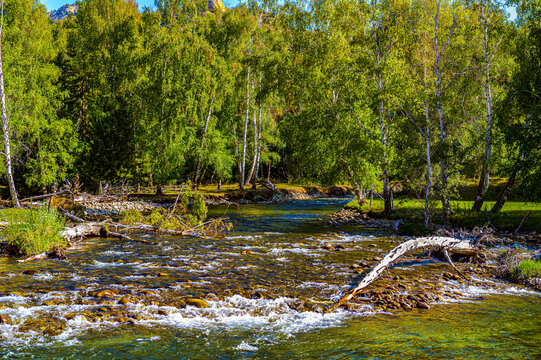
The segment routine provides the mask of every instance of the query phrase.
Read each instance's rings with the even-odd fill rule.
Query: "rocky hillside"
[[[48,13],[49,17],[54,21],[67,19],[66,18],[71,14],[76,14],[78,10],[79,6],[75,4],[71,5],[65,5],[59,9],[55,11],[52,11]]]

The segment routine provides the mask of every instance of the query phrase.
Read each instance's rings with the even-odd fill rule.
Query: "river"
[[[263,204],[210,208],[210,216],[230,215],[236,229],[224,238],[210,239],[141,234],[133,235],[156,242],[152,245],[113,239],[88,239],[67,251],[68,261],[52,260],[18,264],[12,259],[0,257],[0,314],[7,322],[0,325],[0,359],[401,359],[533,359],[541,357],[541,297],[538,293],[495,280],[470,284],[440,277],[449,267],[436,261],[416,260],[390,270],[386,276],[389,283],[410,283],[404,293],[425,286],[425,277],[440,293],[429,309],[385,311],[361,301],[352,308],[325,315],[320,311],[359,279],[350,266],[362,259],[380,257],[403,239],[382,228],[357,226],[335,227],[327,223],[328,214],[342,207],[345,199],[322,199],[278,204]],[[186,306],[186,301],[193,298],[206,300],[209,307]]]

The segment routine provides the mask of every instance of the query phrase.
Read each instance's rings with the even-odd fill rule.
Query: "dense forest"
[[[101,181],[120,180],[157,185],[191,180],[194,184],[223,181],[239,183],[242,190],[254,184],[255,179],[270,177],[291,181],[302,179],[322,183],[348,183],[359,189],[381,188],[386,213],[391,211],[391,190],[395,183],[426,200],[426,214],[431,201],[442,202],[444,212],[451,212],[449,202],[460,179],[474,177],[479,182],[474,209],[481,209],[491,176],[509,178],[507,189],[517,183],[532,201],[541,197],[541,0],[515,0],[505,4],[494,0],[360,0],[252,2],[227,10],[218,2],[196,1],[156,0],[153,9],[140,9],[134,0],[82,0],[77,15],[55,23],[49,19],[45,7],[35,0],[4,0],[1,47],[6,106],[13,172],[19,192],[46,192],[63,179],[78,176],[89,190],[96,189]],[[511,23],[505,10],[508,5],[516,6],[518,17]]]

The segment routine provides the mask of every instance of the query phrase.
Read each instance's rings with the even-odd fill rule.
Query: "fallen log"
[[[68,189],[66,189],[52,193],[41,195],[34,196],[25,198],[20,200],[20,202],[33,201],[41,200],[67,193],[73,195],[72,191]]]
[[[458,252],[462,254],[468,254],[471,256],[480,256],[482,250],[476,241],[468,239],[461,239],[449,237],[436,236],[432,237],[426,237],[410,240],[403,243],[393,249],[360,281],[356,287],[350,290],[329,308],[324,313],[330,313],[340,306],[344,304],[351,299],[357,294],[378,279],[381,274],[396,260],[400,257],[414,250],[426,248],[437,248],[441,249],[445,252]],[[454,269],[457,268],[451,263]],[[462,277],[463,275],[456,269]]]

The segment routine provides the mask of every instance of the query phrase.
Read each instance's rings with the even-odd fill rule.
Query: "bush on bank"
[[[7,243],[7,248],[9,253],[14,256],[33,255],[49,251],[54,247],[64,247],[67,241],[62,237],[61,232],[64,227],[64,220],[54,208],[50,208],[46,205],[42,205],[37,209],[28,209],[19,213],[19,216],[8,219],[8,224],[1,232]]]

